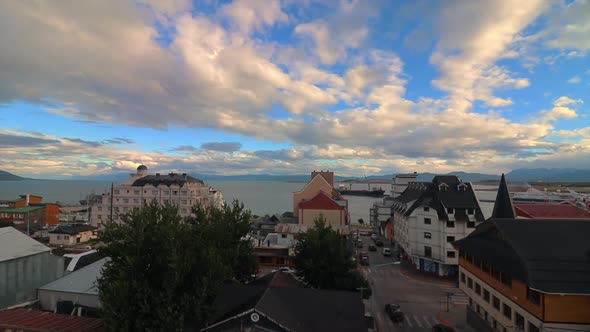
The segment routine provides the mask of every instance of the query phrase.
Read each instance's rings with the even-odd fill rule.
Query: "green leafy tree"
[[[296,255],[294,260],[295,266],[301,275],[308,283],[314,287],[324,289],[334,289],[355,291],[362,287],[368,289],[368,282],[357,268],[357,264],[353,259],[348,240],[330,227],[326,222],[325,217],[321,216],[315,220],[314,227],[310,228],[301,238],[296,247]],[[370,294],[369,290],[362,293],[368,297]]]
[[[153,204],[132,211],[122,216],[122,223],[107,223],[100,239],[106,245],[100,249],[105,256],[109,258],[99,282],[99,293],[102,305],[102,315],[109,330],[141,331],[182,330],[186,321],[203,322],[209,312],[211,304],[224,280],[236,278],[235,271],[249,272],[251,268],[241,266],[254,259],[248,256],[247,240],[242,240],[247,233],[243,231],[243,224],[248,222],[249,214],[238,202],[230,206],[226,205],[222,208],[196,206],[193,210],[195,217],[186,219],[179,216],[177,207],[168,205],[160,206]],[[246,250],[241,261],[232,256],[242,249]]]

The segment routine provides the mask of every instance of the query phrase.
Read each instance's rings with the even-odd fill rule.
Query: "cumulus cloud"
[[[590,2],[586,0],[576,0],[569,3],[562,5],[564,10],[556,11],[549,18],[548,28],[542,34],[548,37],[546,43],[549,47],[561,49],[579,50],[583,52],[590,50],[590,22],[587,17],[590,17]]]
[[[557,99],[551,109],[538,113],[540,120],[531,123],[511,121],[492,111],[471,112],[476,101],[484,108],[509,107],[518,113],[518,99],[498,92],[529,88],[532,80],[499,60],[519,57],[525,50],[522,31],[550,7],[541,1],[446,2],[429,14],[433,21],[430,39],[439,38],[429,59],[440,74],[431,83],[442,92],[428,97],[407,89],[418,81],[405,71],[405,60],[395,51],[376,49],[368,39],[373,30],[370,20],[380,12],[375,1],[343,1],[324,4],[333,14],[319,17],[306,13],[287,14],[284,6],[290,2],[238,0],[212,9],[211,15],[204,15],[188,1],[147,1],[129,2],[0,2],[0,43],[7,46],[0,54],[0,68],[4,68],[0,85],[0,104],[21,100],[43,105],[47,112],[79,120],[154,128],[164,133],[169,126],[219,129],[259,139],[286,142],[292,147],[278,150],[243,151],[240,142],[207,142],[199,146],[181,145],[168,152],[132,152],[133,140],[119,137],[96,141],[75,137],[61,138],[35,133],[0,132],[0,164],[32,172],[40,170],[35,165],[52,172],[88,173],[132,169],[142,162],[162,171],[175,170],[232,174],[250,172],[306,173],[309,168],[327,168],[353,173],[355,169],[371,172],[397,170],[481,170],[480,160],[489,161],[489,168],[500,169],[514,160],[530,160],[545,154],[570,153],[564,147],[546,139],[550,134],[580,139],[582,132],[555,133],[554,121],[576,118],[580,100],[564,97]],[[290,30],[292,41],[287,46],[262,34],[274,27]],[[566,46],[566,31],[556,30],[538,39],[564,37],[560,45]],[[582,28],[585,22],[569,17]],[[573,15],[568,6],[564,15]]]

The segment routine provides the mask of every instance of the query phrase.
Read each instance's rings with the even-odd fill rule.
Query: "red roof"
[[[586,210],[571,204],[515,204],[515,208],[517,217],[534,218],[590,218],[590,212]]]
[[[76,332],[101,332],[105,330],[102,320],[95,318],[73,316],[49,312],[28,310],[30,309],[19,308],[17,309],[0,312],[0,332],[5,331],[31,332],[40,330],[50,332],[65,332],[69,331]]]
[[[325,194],[324,192],[320,191],[315,197],[308,201],[304,201],[299,203],[299,207],[303,209],[329,210],[342,210],[345,208],[340,205],[333,199]]]

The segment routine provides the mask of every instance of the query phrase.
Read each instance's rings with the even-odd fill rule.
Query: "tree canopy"
[[[224,280],[233,279],[243,280],[256,270],[256,262],[252,254],[252,246],[247,237],[250,214],[238,201],[220,208],[197,206],[193,208],[194,218],[181,218],[176,206],[151,204],[123,215],[121,223],[107,222],[100,238],[104,245],[101,249],[104,256],[109,258],[98,284],[102,308],[101,314],[110,330],[182,330],[185,321],[202,322],[210,310],[210,306]]]
[[[308,283],[314,287],[324,289],[334,289],[355,291],[361,288],[369,289],[369,283],[357,268],[357,264],[352,255],[351,247],[346,238],[330,227],[322,215],[315,222],[314,226],[307,231],[300,239],[295,249],[296,255],[294,260],[295,266],[299,273]],[[366,297],[370,296],[369,290],[362,293]]]

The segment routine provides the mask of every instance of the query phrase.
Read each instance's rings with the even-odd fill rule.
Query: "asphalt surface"
[[[445,323],[455,327],[457,331],[474,331],[465,325],[465,309],[468,299],[458,288],[452,286],[435,284],[417,280],[402,274],[402,268],[397,260],[397,253],[393,252],[392,256],[387,257],[382,254],[382,247],[378,247],[376,252],[368,251],[368,244],[373,243],[370,237],[362,237],[365,246],[356,250],[369,252],[370,266],[363,266],[363,271],[372,285],[373,291],[373,297],[370,301],[377,332],[395,331],[431,331],[434,324]],[[384,309],[386,303],[399,304],[405,315],[404,321],[393,323]],[[448,292],[453,294],[447,302]]]

